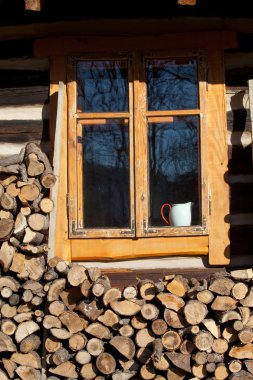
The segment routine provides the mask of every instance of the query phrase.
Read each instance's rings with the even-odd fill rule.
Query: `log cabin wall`
[[[252,189],[253,182],[252,155],[252,141],[249,108],[247,80],[253,78],[253,54],[252,33],[238,33],[238,49],[225,52],[226,85],[228,134],[228,144],[229,164],[227,180],[230,185],[230,212],[231,265],[253,263],[252,254],[253,238],[252,234],[253,220],[253,212]],[[8,155],[19,152],[21,147],[28,141],[35,141],[40,144],[46,153],[50,153],[49,118],[49,60],[34,58],[32,50],[33,40],[19,40],[0,42],[0,155]],[[193,259],[186,261],[186,266],[202,266],[202,260]],[[148,260],[152,268],[153,262],[159,267],[159,259],[155,260]],[[172,266],[177,261],[173,257]]]
[[[30,141],[34,141],[40,144],[45,152],[49,154],[49,63],[47,59],[35,59],[32,54],[33,41],[22,41],[0,42],[0,142],[0,156],[18,153],[25,144]]]

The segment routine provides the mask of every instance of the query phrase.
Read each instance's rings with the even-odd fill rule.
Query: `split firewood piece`
[[[123,291],[123,297],[126,299],[133,299],[137,298],[138,292],[136,287],[134,286],[127,286],[129,287],[125,287]]]
[[[140,369],[140,375],[142,379],[146,380],[150,379],[154,379],[154,378],[156,374],[156,370],[153,365],[152,363],[148,363],[143,365],[142,366]]]
[[[126,371],[130,370],[131,371],[138,371],[140,367],[140,365],[138,361],[133,359],[131,360],[129,360],[125,358],[119,358],[118,360],[123,370]]]
[[[132,316],[137,314],[141,309],[144,303],[144,301],[143,300],[139,300],[135,299],[137,300],[130,300],[114,301],[110,302],[110,305],[114,312],[122,316]]]
[[[48,158],[46,154],[42,152],[42,151],[39,146],[34,143],[31,142],[26,145],[26,153],[27,157],[30,153],[35,153],[39,161],[43,163],[45,168],[44,172],[41,174],[40,179],[41,184],[46,188],[50,188],[54,186],[56,179],[55,175],[53,174],[53,170]]]
[[[89,320],[94,321],[102,314],[104,313],[104,310],[99,303],[95,300],[91,301],[93,302],[87,303],[83,301],[79,302],[79,303],[76,308],[78,310],[88,318]]]
[[[152,280],[140,280],[139,278],[138,282],[138,286],[140,295],[142,299],[149,301],[153,300],[157,292],[157,290],[155,284]]]
[[[147,347],[142,347],[138,349],[136,353],[136,357],[140,363],[144,364],[149,362],[152,358],[152,351]]]
[[[1,219],[0,222],[0,241],[8,240],[13,230],[14,226],[14,221],[11,219]]]
[[[147,303],[143,305],[140,311],[140,312],[144,319],[149,320],[155,320],[157,319],[159,314],[159,310],[155,305],[150,303]]]
[[[30,153],[26,158],[26,164],[27,172],[30,177],[34,177],[38,176],[44,172],[45,168],[43,163],[38,161],[38,157],[34,153]]]
[[[161,339],[156,339],[158,338],[154,339],[152,343],[153,349],[152,358],[153,362],[159,362],[161,359],[163,352],[163,345]]]
[[[241,282],[239,282],[235,284],[231,291],[232,296],[236,299],[239,300],[240,300],[244,299],[248,291],[248,287],[245,283]]]
[[[212,348],[213,352],[220,354],[224,354],[228,349],[228,344],[227,340],[220,338],[213,340]]]
[[[247,369],[247,371],[249,371],[252,375],[253,373],[253,360],[244,360],[244,363]]]
[[[153,321],[151,327],[152,330],[155,335],[159,335],[159,336],[164,334],[167,330],[168,326],[166,322],[162,319],[157,319]]]
[[[0,352],[6,352],[4,351],[12,352],[17,350],[16,346],[13,342],[12,338],[11,337],[7,335],[2,332],[0,332]]]
[[[186,377],[187,373],[184,371],[176,367],[170,366],[167,372],[167,379],[174,380],[182,380]]]
[[[6,188],[10,183],[17,181],[17,176],[11,175],[12,176],[7,176],[7,178],[1,179],[0,180],[0,184],[4,187]]]
[[[232,347],[231,348],[229,352],[229,356],[236,359],[253,359],[253,346],[250,342],[250,344],[243,345],[236,345]]]
[[[14,218],[13,214],[9,211],[1,209],[0,212],[0,219],[14,219]]]
[[[1,331],[5,334],[10,336],[14,334],[17,326],[16,325],[12,320],[8,319],[2,319],[1,324]]]
[[[9,379],[5,372],[0,368],[0,379],[3,380],[9,380]]]
[[[97,374],[97,370],[96,366],[92,363],[87,363],[82,366],[80,370],[80,374],[83,379],[88,380],[95,379],[95,378]]]
[[[6,193],[3,194],[0,199],[0,204],[4,210],[11,211],[9,212],[16,213],[17,207],[17,203],[16,198],[12,196],[6,192]]]
[[[133,358],[135,354],[135,345],[133,341],[130,338],[121,336],[114,336],[109,342],[110,345],[112,346],[120,353],[125,357],[130,360],[133,359]]]
[[[24,186],[22,186],[20,192],[19,196],[23,199],[27,201],[34,201],[37,197],[38,199],[39,193],[40,195],[40,190],[38,186],[37,185],[33,183],[34,184],[28,184]]]
[[[16,183],[12,183],[8,185],[6,189],[6,193],[10,195],[10,196],[15,198],[16,197],[17,197],[20,192],[20,188],[18,188]],[[0,192],[1,194],[1,190]]]
[[[207,304],[211,303],[213,301],[214,297],[213,293],[209,290],[203,290],[197,293],[197,297],[198,301],[203,302],[201,303]]]
[[[61,278],[59,279],[53,281],[53,282],[50,286],[47,296],[47,301],[50,302],[58,300],[61,293],[65,288],[66,284],[66,280],[65,278]]]
[[[15,375],[15,371],[17,368],[17,364],[10,360],[11,359],[2,358],[2,363],[4,367],[4,368],[9,376],[10,377],[6,379],[8,380],[9,379],[13,379]],[[3,379],[0,377],[2,380],[4,380],[4,377]]]
[[[210,318],[208,319],[204,319],[202,322],[202,323],[206,328],[215,338],[219,338],[220,336],[220,327],[214,319],[210,319]]]
[[[224,354],[213,353],[209,353],[207,356],[207,361],[211,363],[215,363],[224,362]]]
[[[246,325],[248,322],[250,318],[251,311],[249,307],[239,306],[238,309],[241,316],[241,318],[243,325]]]
[[[81,265],[75,264],[70,268],[70,269],[68,272],[67,277],[69,284],[73,286],[77,286],[81,285],[83,281],[87,279],[87,272],[86,268]]]
[[[59,365],[54,368],[49,368],[49,371],[54,374],[65,377],[65,378],[69,377],[70,378],[76,379],[78,378],[78,374],[76,371],[76,367],[72,362],[71,364],[70,360]]]
[[[186,372],[191,373],[190,355],[185,355],[181,353],[171,352],[166,352],[166,354],[169,359],[176,367],[181,369]]]
[[[0,182],[0,199],[1,197],[2,196],[4,192],[4,188],[2,184]]]
[[[71,359],[73,355],[70,354],[65,348],[61,348],[52,354],[52,360],[55,365],[59,365]]]
[[[180,346],[180,352],[183,354],[191,354],[193,351],[195,347],[194,343],[190,340],[187,339],[183,340],[183,341]]]
[[[242,321],[238,320],[237,320],[233,322],[233,328],[237,331],[241,331],[244,327]]]
[[[1,316],[5,318],[13,318],[17,313],[17,307],[15,306],[10,306],[8,303],[4,303],[2,307],[1,308]]]
[[[36,254],[47,253],[48,251],[48,245],[47,243],[43,243],[45,244],[37,245],[38,246],[31,244],[21,245],[20,248],[23,252],[27,252],[31,254],[38,255]]]
[[[16,372],[21,379],[24,380],[39,380],[41,379],[41,375],[40,370],[35,369],[31,367],[23,366],[19,366],[16,370]]]
[[[116,370],[114,374],[112,376],[112,380],[127,380],[131,379],[136,375],[136,371],[127,371],[121,372],[123,371]]]
[[[181,339],[180,335],[176,332],[171,330],[172,331],[167,331],[162,337],[162,343],[166,350],[173,351],[179,348],[181,344]]]
[[[101,275],[101,269],[98,267],[90,267],[92,268],[87,268],[88,276],[89,274],[89,279],[91,282],[95,282]]]
[[[15,335],[16,342],[19,343],[25,338],[37,331],[40,330],[40,326],[35,322],[31,320],[30,320],[19,324],[16,330]]]
[[[20,241],[23,237],[25,232],[25,230],[27,227],[27,222],[26,218],[22,213],[18,213],[18,214],[15,221],[14,230],[14,234]]]
[[[87,343],[87,337],[83,334],[79,332],[72,335],[69,340],[69,348],[70,346],[71,350],[76,351],[82,350],[86,345]]]
[[[138,347],[146,347],[155,340],[155,336],[151,330],[147,328],[144,329],[138,330],[135,337],[135,341]]]
[[[60,341],[56,338],[52,337],[47,337],[45,341],[45,347],[47,351],[48,352],[52,353],[57,351],[58,350],[62,347],[62,342]]]
[[[229,371],[233,373],[235,373],[241,371],[242,367],[242,362],[238,360],[234,360],[230,361],[228,368],[229,366]]]
[[[201,379],[206,378],[206,374],[207,374],[205,365],[201,365],[195,364],[192,367],[192,373],[196,378]]]
[[[229,343],[232,343],[236,341],[237,340],[237,336],[238,334],[236,330],[235,331],[233,327],[225,327],[223,331],[222,330],[222,335],[225,340]]]
[[[90,280],[86,279],[87,280],[84,280],[80,287],[80,290],[83,296],[87,298],[90,296],[91,289],[92,287],[92,282],[91,284]]]
[[[134,335],[134,330],[132,326],[128,324],[124,325],[118,330],[120,335],[123,336],[130,337]]]
[[[13,154],[9,156],[5,156],[0,158],[0,166],[7,166],[15,164],[18,164],[22,162],[24,158],[25,152],[25,148],[22,148],[18,154]]]
[[[170,362],[168,358],[164,352],[161,356],[161,357],[158,361],[154,361],[153,359],[153,366],[154,366],[156,370],[163,371],[169,370],[168,369],[170,365]]]
[[[241,320],[241,316],[239,312],[235,310],[228,310],[230,311],[226,311],[219,313],[216,314],[220,323],[225,323],[229,321],[236,320]]]
[[[82,351],[78,351],[75,357],[75,361],[79,364],[83,365],[88,363],[91,362],[91,356],[89,352],[85,350],[80,350]]]
[[[29,227],[35,231],[44,231],[48,229],[49,225],[49,217],[42,214],[36,213],[33,214],[31,214],[28,218],[28,223]]]
[[[240,372],[233,374],[230,375],[229,380],[252,380],[253,378],[253,376],[248,372],[244,370],[241,370]]]
[[[247,327],[253,328],[253,313],[251,313],[249,319],[246,324],[246,328]]]
[[[231,277],[235,279],[240,280],[252,279],[253,277],[253,269],[251,268],[247,268],[249,269],[244,269],[234,270],[230,271],[230,273]]]
[[[10,359],[17,364],[22,365],[28,366],[36,369],[40,369],[41,367],[41,359],[37,352],[33,351],[32,352],[25,354],[16,352],[12,354],[11,358]]]
[[[24,290],[22,297],[22,300],[27,303],[31,301],[33,297],[33,294],[31,290],[29,289],[25,290]]]
[[[223,380],[227,378],[229,375],[229,371],[225,364],[223,363],[218,363],[214,372],[215,379],[219,380]]]
[[[27,337],[23,339],[20,343],[20,351],[23,353],[30,353],[31,351],[35,351],[38,350],[41,344],[41,341],[38,335],[32,334]]]
[[[72,287],[66,288],[60,293],[60,297],[63,302],[67,308],[68,309],[71,311],[72,311],[76,308],[79,301],[83,298],[82,295],[80,288],[81,287],[74,287],[70,286]]]
[[[112,355],[108,353],[104,352],[99,355],[96,360],[96,366],[98,370],[102,373],[106,375],[109,375],[115,372],[116,365],[116,361]]]
[[[251,287],[249,291],[247,296],[245,298],[240,301],[241,305],[247,307],[253,307],[253,287]]]
[[[85,331],[89,334],[97,338],[102,339],[111,339],[111,333],[108,327],[107,327],[103,325],[98,322],[93,322],[95,323],[92,323],[87,327]]]
[[[69,331],[63,328],[51,328],[50,331],[52,335],[58,339],[62,340],[69,339],[72,335]]]
[[[162,304],[164,306],[169,309],[171,309],[175,311],[179,311],[183,306],[184,308],[185,303],[183,299],[173,294],[167,293],[158,293],[156,297]]]
[[[33,312],[25,312],[23,313],[19,313],[12,318],[16,321],[14,322],[16,322],[20,324],[20,323],[31,320],[33,316]]]
[[[231,292],[231,290],[235,284],[232,280],[226,277],[218,277],[220,278],[215,278],[210,281],[209,290],[217,294],[224,296],[229,296]]]
[[[212,347],[214,340],[213,336],[208,332],[206,331],[200,331],[194,338],[194,343],[198,350],[202,351],[206,351],[210,349]]]
[[[211,305],[211,309],[217,311],[225,311],[232,310],[236,309],[237,303],[238,301],[228,296],[217,296],[214,300]]]
[[[60,320],[56,316],[50,315],[46,315],[43,320],[43,327],[48,330],[50,330],[52,328],[61,328],[62,326],[62,324]]]
[[[110,282],[108,277],[104,275],[101,276],[101,277],[96,280],[96,281],[92,286],[92,292],[95,297],[99,297],[103,296],[104,293],[109,289],[110,289]]]
[[[55,316],[60,316],[65,310],[66,309],[64,303],[61,301],[55,300],[57,301],[53,301],[49,306],[49,310],[50,314],[54,315]]]
[[[86,349],[89,354],[93,356],[99,356],[103,351],[104,353],[104,342],[100,339],[96,338],[92,338],[87,342]],[[84,362],[83,364],[85,364]]]
[[[11,289],[14,292],[18,292],[20,286],[19,282],[12,277],[10,276],[3,276],[1,277],[0,278],[0,289],[1,291],[3,287],[7,287]]]
[[[134,316],[133,316],[131,320],[131,325],[132,325],[134,329],[138,330],[146,328],[148,324],[146,320],[139,314],[138,314]]]
[[[33,257],[27,256],[23,254],[15,253],[13,257],[12,266],[11,264],[10,270],[17,273],[17,276],[22,279],[29,279],[37,281],[41,279],[45,271],[45,258],[42,256]]]
[[[39,207],[42,212],[46,214],[48,214],[54,209],[54,205],[53,200],[49,199],[51,198],[45,197],[41,199],[39,203]]]
[[[184,297],[189,289],[189,287],[187,279],[186,279],[180,275],[178,275],[174,277],[174,279],[170,282],[168,283],[166,287],[169,292],[180,297]]]
[[[81,331],[87,328],[88,324],[88,322],[82,318],[76,313],[71,311],[64,311],[59,317],[59,318],[63,325],[67,327],[68,330],[72,333],[76,333]]]
[[[187,302],[184,308],[184,312],[185,318],[188,323],[192,325],[196,325],[202,322],[205,318],[208,312],[206,305],[196,300],[191,300]]]
[[[6,273],[9,269],[11,265],[13,258],[15,251],[16,253],[16,248],[10,245],[9,245],[7,241],[4,241],[1,246],[0,251],[0,263],[2,267],[4,272]],[[13,290],[10,288],[9,288],[9,289]]]
[[[238,334],[238,337],[241,342],[241,343],[245,344],[252,343],[253,341],[253,332],[251,328],[246,328],[242,329]]]
[[[203,351],[198,351],[197,353],[192,355],[193,361],[194,359],[197,364],[206,364],[207,362],[207,352]]]
[[[105,325],[105,326],[110,327],[114,329],[117,329],[119,324],[120,319],[118,315],[111,310],[109,309],[107,309],[104,314],[103,314],[96,319],[101,322]]]
[[[5,166],[1,166],[0,164],[0,173],[19,174],[20,170],[20,166],[22,165],[14,164],[13,165]]]
[[[28,227],[26,228],[25,229],[25,235],[23,239],[23,243],[26,244],[40,245],[42,242],[44,238],[44,234],[43,234],[39,232],[34,231]]]
[[[169,309],[165,308],[164,313],[164,319],[170,327],[178,329],[183,328],[186,326],[186,322],[184,318],[181,314]]]

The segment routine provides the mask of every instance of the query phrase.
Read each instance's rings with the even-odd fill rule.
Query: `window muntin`
[[[167,56],[157,57],[146,57],[140,54],[135,54],[129,59],[95,59],[96,66],[102,70],[102,83],[104,79],[104,62],[110,62],[109,69],[119,62],[119,67],[127,68],[128,85],[127,90],[123,92],[129,96],[127,102],[129,111],[125,111],[125,107],[121,108],[115,106],[115,99],[112,107],[105,108],[95,105],[87,109],[79,107],[78,68],[84,63],[88,62],[90,68],[92,60],[78,57],[72,65],[72,81],[68,86],[75,101],[69,104],[70,116],[69,114],[70,131],[74,133],[76,119],[76,125],[77,141],[83,141],[83,125],[96,125],[98,129],[100,124],[111,125],[112,119],[117,124],[116,120],[124,119],[124,124],[128,126],[129,150],[129,203],[130,213],[127,204],[122,203],[124,210],[123,214],[127,216],[128,221],[126,225],[126,219],[112,223],[110,216],[106,222],[100,222],[84,217],[92,214],[87,208],[93,208],[89,203],[85,188],[85,169],[83,161],[84,153],[82,144],[77,144],[76,151],[77,170],[70,180],[72,190],[71,199],[77,199],[72,204],[70,226],[70,236],[91,238],[102,237],[127,237],[182,236],[207,234],[206,222],[207,206],[207,190],[205,174],[205,160],[203,160],[203,147],[201,142],[205,133],[205,99],[205,72],[201,63],[201,71],[198,57],[187,55],[180,58],[172,58]],[[194,125],[192,138],[193,146],[190,151],[195,152],[192,157],[187,159],[194,167],[191,184],[194,182],[195,187],[184,202],[188,202],[189,196],[194,203],[192,222],[191,226],[185,227],[168,227],[158,215],[162,206],[161,199],[156,200],[153,193],[155,189],[154,183],[157,179],[153,176],[150,143],[151,129],[161,125],[172,124],[179,130],[186,123]],[[179,107],[174,109],[173,98],[168,97],[162,98],[160,94],[169,90],[169,83],[172,77],[170,72],[167,79],[163,76],[163,85],[159,85],[159,96],[162,100],[153,107],[149,94],[151,88],[148,77],[154,83],[154,71],[153,66],[158,66],[158,72],[169,63],[176,62],[176,66],[187,66],[185,70],[179,69],[180,75],[185,74],[187,84],[185,83],[179,85],[179,78],[173,79],[181,92],[182,101]],[[189,138],[186,133],[184,137],[183,147]],[[164,152],[158,146],[159,154],[163,156]],[[174,192],[174,199],[180,196]],[[173,202],[166,196],[166,202]],[[118,102],[123,104],[121,95]],[[169,193],[164,191],[164,197]],[[150,69],[152,74],[147,74]],[[106,100],[106,105],[111,102]],[[165,108],[160,104],[166,104]],[[183,193],[182,187],[179,192]],[[110,198],[109,192],[106,197]],[[114,112],[109,110],[119,110]]]

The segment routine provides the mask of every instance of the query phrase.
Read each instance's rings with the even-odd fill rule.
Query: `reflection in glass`
[[[117,119],[105,125],[83,125],[83,137],[82,141],[83,147],[83,170],[84,228],[126,228],[130,226],[130,187],[129,164],[129,136],[128,125],[124,124],[122,120]]]
[[[179,58],[177,59],[150,59],[146,61],[147,90],[148,92],[148,110],[168,110],[191,109],[198,108],[198,98],[197,75],[197,60],[192,58]]]
[[[200,188],[199,184],[200,180],[199,161],[199,120],[198,116],[184,116],[180,117],[174,117],[172,123],[148,123],[148,130],[149,154],[150,197],[150,225],[155,226],[167,226],[162,219],[160,213],[161,206],[165,203],[175,204],[180,203],[193,202],[192,219],[192,225],[196,225],[200,224]],[[166,218],[169,218],[167,213]]]
[[[121,112],[128,111],[128,86],[127,63],[126,61],[99,61],[95,60],[93,61],[79,61],[77,64],[77,108],[79,112]]]

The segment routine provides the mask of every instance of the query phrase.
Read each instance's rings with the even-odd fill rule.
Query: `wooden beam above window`
[[[25,0],[25,10],[34,11],[41,11],[43,6],[44,0]]]
[[[196,0],[177,0],[177,4],[182,5],[186,5],[195,6],[196,4]]]

